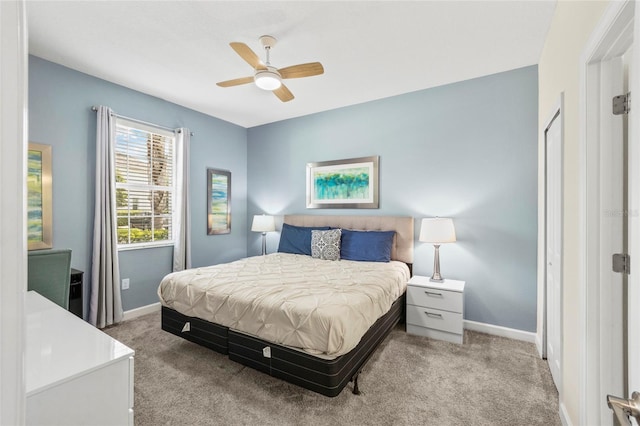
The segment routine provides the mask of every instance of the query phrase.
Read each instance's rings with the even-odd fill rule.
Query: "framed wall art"
[[[231,230],[231,171],[207,168],[207,235],[228,234]]]
[[[306,175],[307,179],[307,208],[355,208],[359,209],[379,207],[378,195],[379,191],[378,179],[379,169],[379,156],[355,158],[342,160],[308,163]]]
[[[27,189],[28,189],[27,206],[28,215],[27,220],[28,250],[48,249],[52,247],[52,168],[51,163],[52,151],[52,147],[48,145],[33,143],[29,143],[28,154]]]

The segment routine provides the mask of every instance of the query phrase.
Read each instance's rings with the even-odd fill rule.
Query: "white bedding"
[[[330,261],[315,259],[309,256],[279,253],[247,258],[230,263],[172,273],[162,280],[158,292],[162,304],[185,315],[196,317],[256,336],[264,340],[297,348],[313,354],[335,357],[347,353],[357,345],[364,334],[376,320],[387,312],[393,303],[406,289],[406,284],[410,277],[407,265],[396,261],[385,263],[378,262]]]

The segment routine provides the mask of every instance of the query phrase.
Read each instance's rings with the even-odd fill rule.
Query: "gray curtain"
[[[120,279],[117,245],[117,227],[115,205],[115,161],[113,152],[114,148],[113,141],[115,137],[115,118],[110,108],[99,106],[97,113],[95,202],[94,228],[90,302],[89,311],[89,319],[91,324],[100,328],[120,322],[123,316],[120,289],[119,285]]]
[[[189,166],[190,152],[190,130],[186,128],[176,129],[176,206],[175,204],[176,213],[174,217],[175,222],[174,226],[175,234],[173,265],[173,271],[179,271],[191,268],[191,240],[189,178],[190,170]]]

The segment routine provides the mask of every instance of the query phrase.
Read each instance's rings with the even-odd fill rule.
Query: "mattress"
[[[271,342],[302,350],[313,355],[329,358],[335,358],[352,350],[371,326],[390,309],[392,304],[404,293],[410,276],[408,266],[402,262],[380,262],[326,261],[302,255],[276,253],[268,255],[252,257],[225,264],[187,270],[169,274],[161,282],[158,292],[162,305],[190,317],[199,318]]]

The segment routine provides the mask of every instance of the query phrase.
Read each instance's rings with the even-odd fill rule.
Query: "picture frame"
[[[207,234],[212,235],[227,234],[231,232],[231,172],[226,170],[207,168]]]
[[[379,208],[379,156],[370,156],[368,157],[353,158],[341,160],[307,163],[306,172],[306,208],[320,208],[324,209],[337,208],[370,209]]]
[[[48,145],[30,142],[28,149],[27,182],[28,195],[27,198],[27,224],[28,250],[32,250],[49,249],[53,247],[52,240],[52,146]]]

